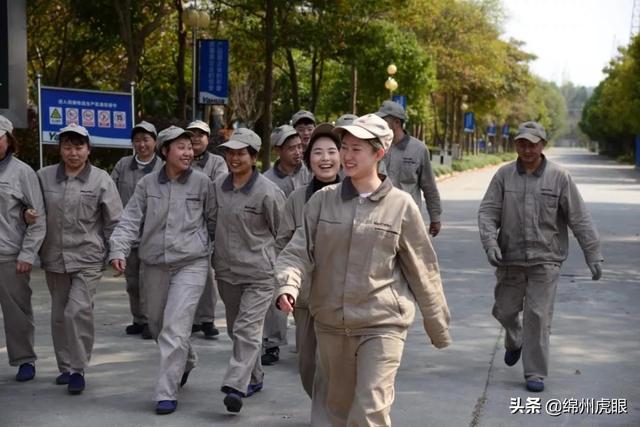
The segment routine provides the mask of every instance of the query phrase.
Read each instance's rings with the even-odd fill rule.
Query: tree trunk
[[[185,121],[187,116],[187,91],[185,79],[185,66],[187,42],[187,32],[186,28],[183,24],[183,13],[182,0],[175,0],[174,2],[178,15],[178,24],[177,28],[178,44],[178,55],[176,61],[177,80],[176,89],[176,96],[177,102],[175,111],[177,116],[181,121]]]
[[[352,114],[357,115],[357,100],[358,80],[357,67],[354,60],[354,63],[352,64],[351,75],[351,108]]]
[[[273,78],[273,56],[275,48],[273,40],[274,38],[274,0],[266,0],[264,28],[265,44],[264,96],[263,126],[262,139],[263,143],[261,152],[262,166],[262,170],[265,171],[271,167],[270,158],[270,139],[272,116]]]
[[[297,71],[296,66],[291,49],[287,47],[286,52],[286,57],[289,70],[289,76],[291,84],[291,98],[294,112],[300,111],[300,103],[298,85]]]

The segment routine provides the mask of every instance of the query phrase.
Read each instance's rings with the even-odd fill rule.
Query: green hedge
[[[482,153],[475,155],[467,155],[458,160],[454,160],[452,166],[438,165],[434,165],[434,175],[439,176],[449,174],[455,171],[460,172],[472,169],[482,168],[490,165],[494,165],[509,161],[515,160],[517,156],[516,153],[510,152],[504,152],[506,153],[486,154]]]

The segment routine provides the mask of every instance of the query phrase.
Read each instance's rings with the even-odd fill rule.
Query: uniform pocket
[[[85,222],[91,222],[96,221],[98,212],[98,198],[96,195],[87,193],[81,193],[80,200],[79,219]]]

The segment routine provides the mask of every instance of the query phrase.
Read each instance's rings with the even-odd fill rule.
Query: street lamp
[[[390,93],[390,98],[391,100],[393,96],[393,92],[398,88],[398,83],[393,76],[397,73],[397,68],[394,64],[390,64],[387,68],[387,72],[389,76],[385,82],[385,87]]]
[[[196,101],[197,97],[196,78],[197,44],[197,33],[198,29],[208,27],[210,20],[209,15],[206,10],[199,10],[197,6],[197,0],[194,0],[192,6],[185,11],[183,19],[185,25],[192,28],[192,43],[193,47],[192,62],[192,120],[196,120]]]

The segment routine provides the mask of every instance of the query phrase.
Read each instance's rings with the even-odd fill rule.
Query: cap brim
[[[89,138],[89,135],[84,133],[83,132],[71,129],[68,129],[58,134],[58,139],[60,139],[62,135],[69,134],[74,134]]]
[[[526,133],[518,135],[515,138],[516,141],[520,139],[524,139],[533,143],[537,143],[543,140],[541,137],[534,135]]]
[[[337,134],[342,135],[345,131],[360,139],[377,139],[378,137],[374,134],[367,130],[359,126],[355,125],[346,125],[344,126],[339,126],[334,129],[334,133],[339,133]]]
[[[157,134],[153,131],[144,127],[140,126],[136,126],[138,127],[134,127],[131,132],[131,137],[133,138],[136,133],[139,132],[143,132],[153,136],[155,140],[156,138],[157,140]]]
[[[245,148],[251,146],[247,143],[235,140],[230,140],[225,143],[221,144],[219,147],[231,149],[240,149]]]
[[[8,131],[6,130],[0,130],[0,137],[2,137],[6,134],[7,134]]]
[[[390,115],[389,113],[382,111],[378,111],[374,113],[376,115],[382,118],[383,118]]]
[[[210,130],[205,129],[204,127],[196,126],[192,126],[187,128],[188,130],[192,130],[196,129],[206,133],[208,135],[210,135]]]

